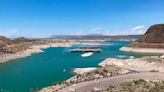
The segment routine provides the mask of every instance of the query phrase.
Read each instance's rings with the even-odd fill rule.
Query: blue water
[[[0,92],[5,92],[6,90],[10,92],[29,92],[30,88],[40,88],[45,87],[51,85],[56,82],[60,82],[65,80],[73,76],[72,70],[73,68],[82,67],[97,67],[99,62],[109,57],[118,57],[118,55],[122,55],[127,56],[124,58],[129,58],[129,56],[131,56],[140,57],[144,55],[142,54],[131,53],[119,51],[119,48],[125,45],[131,43],[127,41],[110,41],[106,42],[114,45],[111,45],[103,46],[99,47],[104,51],[100,53],[99,52],[95,53],[90,57],[82,58],[80,55],[83,53],[76,53],[68,52],[69,48],[59,47],[54,48],[50,48],[43,50],[45,51],[44,53],[34,54],[31,56],[24,58],[20,59],[12,60],[9,62],[2,64],[0,64]],[[66,72],[62,72],[65,68]]]

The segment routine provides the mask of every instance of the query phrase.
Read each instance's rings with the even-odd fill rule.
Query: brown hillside
[[[152,26],[147,30],[147,31],[144,36],[143,36],[131,44],[127,46],[134,47],[149,48],[164,48],[164,24],[157,24]]]
[[[22,37],[18,38],[12,41],[17,44],[18,43],[27,42],[31,42],[32,40]]]
[[[8,38],[4,36],[0,36],[0,41],[7,44],[12,44],[12,41]]]
[[[29,48],[27,44],[23,43],[26,42],[30,42],[32,45],[31,41],[32,42],[35,40],[31,40],[23,37],[18,38],[14,40],[11,40],[3,36],[0,36],[0,54],[9,53],[13,53],[25,50],[28,48]]]
[[[150,27],[143,37],[142,37],[135,42],[146,43],[164,43],[164,24],[156,24],[158,25],[154,25]]]

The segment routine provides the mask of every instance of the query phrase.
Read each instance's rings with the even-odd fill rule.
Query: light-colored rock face
[[[154,58],[150,58],[152,59],[150,60],[146,58],[142,58],[130,59],[122,60],[124,59],[110,58],[109,58],[98,64],[100,65],[98,66],[105,67],[109,65],[115,65],[123,69],[127,70],[131,70],[140,72],[145,71],[155,71],[164,72],[164,62],[163,64],[164,60],[163,59],[155,57],[152,57]],[[160,59],[159,62],[158,62],[155,60]],[[154,63],[153,61],[154,59]]]
[[[149,53],[162,54],[164,53],[164,49],[150,48],[144,48],[130,47],[124,47],[120,48],[120,51],[135,52],[138,53]]]
[[[75,68],[73,72],[75,72],[77,74],[81,74],[93,71],[97,69],[98,68]]]

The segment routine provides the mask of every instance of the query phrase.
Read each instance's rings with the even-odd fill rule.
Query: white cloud
[[[146,31],[145,26],[141,25],[142,26],[136,26],[131,28],[131,34],[144,34]]]
[[[8,30],[0,31],[0,35],[7,36],[7,37],[14,36],[15,36],[15,34],[19,31],[16,29],[12,29]]]
[[[83,30],[79,31],[81,30],[75,32],[75,33],[72,34],[79,35],[94,34],[98,34],[109,35],[113,36],[120,35],[141,35],[145,33],[146,31],[146,27],[143,25],[139,26],[135,26],[126,30],[125,29],[123,30],[111,30],[107,28],[103,27],[97,27],[86,30],[81,31]]]
[[[136,26],[131,28],[131,30],[140,30],[146,27],[142,25],[140,26]]]
[[[74,35],[81,35],[94,34],[104,34],[106,32],[107,34],[107,31],[105,31],[105,28],[97,27],[95,28],[94,28],[83,30],[76,30],[76,32],[72,33],[69,34]]]
[[[94,34],[92,33],[97,34],[109,35],[113,36],[111,35],[115,36],[113,35],[140,35],[145,33],[146,31],[146,29],[144,25],[140,25],[142,26],[136,26],[129,29],[123,31],[123,30],[114,31],[112,30],[106,29],[108,28],[99,27],[91,29],[90,30],[91,33]]]

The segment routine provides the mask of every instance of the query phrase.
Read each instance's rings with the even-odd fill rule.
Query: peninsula
[[[34,53],[39,53],[44,51],[41,50],[47,48],[52,47],[66,47],[70,46],[75,42],[73,41],[61,40],[45,39],[29,39],[22,37],[12,40],[3,36],[0,36],[0,63],[4,63],[10,60],[16,59],[18,58],[22,58],[28,56],[29,56]]]
[[[144,36],[141,37],[137,40],[133,42],[133,43],[119,49],[122,51],[136,52],[147,53],[164,53],[164,24],[157,24],[152,26],[147,30],[147,31]]]

